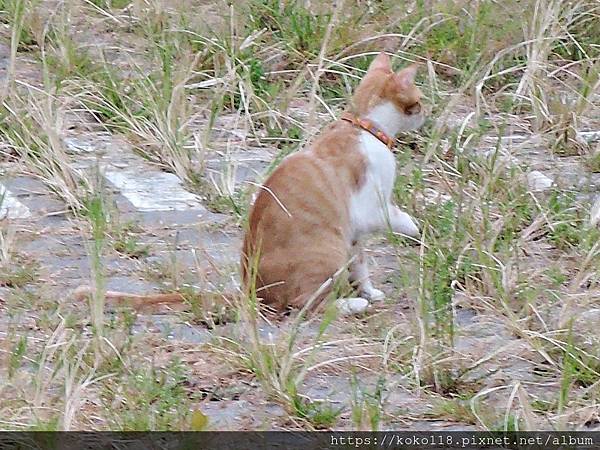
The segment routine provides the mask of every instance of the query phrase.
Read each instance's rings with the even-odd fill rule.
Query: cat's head
[[[406,131],[419,128],[423,124],[425,117],[424,110],[421,100],[421,90],[413,83],[417,70],[417,65],[413,64],[397,72],[392,71],[390,58],[384,53],[380,53],[371,63],[367,72],[357,88],[352,99],[352,109],[354,114],[371,119],[388,133],[393,135],[401,131]]]

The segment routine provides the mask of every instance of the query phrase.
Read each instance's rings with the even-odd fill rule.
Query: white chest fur
[[[381,223],[386,221],[392,191],[394,186],[396,162],[393,153],[378,139],[366,131],[362,131],[360,135],[359,144],[360,151],[365,157],[367,164],[364,182],[360,189],[352,196],[350,203],[350,216],[353,233],[353,239],[358,239],[361,235],[372,232],[381,227]]]

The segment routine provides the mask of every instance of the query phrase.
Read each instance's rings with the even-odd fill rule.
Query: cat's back
[[[293,223],[305,222],[311,225],[320,225],[325,227],[346,217],[351,194],[358,188],[364,176],[366,161],[359,149],[358,134],[354,128],[345,122],[337,121],[326,128],[315,140],[310,147],[286,157],[262,185],[258,192],[250,214],[250,226],[258,226],[262,221],[272,226],[280,225],[288,227]]]

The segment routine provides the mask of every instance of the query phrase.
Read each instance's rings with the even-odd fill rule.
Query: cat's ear
[[[418,69],[418,64],[414,63],[409,66],[399,71],[396,75],[396,79],[401,88],[407,88],[413,84],[414,84],[414,80]]]
[[[369,71],[382,69],[387,71],[391,71],[391,61],[389,57],[386,53],[382,52],[377,55],[377,56],[371,63],[368,70]]]

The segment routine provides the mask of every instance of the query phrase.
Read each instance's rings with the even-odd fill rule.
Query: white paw
[[[372,288],[361,292],[362,296],[367,299],[371,302],[380,302],[384,300],[385,296],[384,292],[380,290],[375,288]]]
[[[359,315],[365,312],[369,305],[369,301],[364,298],[358,297],[353,298],[344,298],[336,300],[336,305],[340,313],[345,316],[352,315]]]
[[[410,237],[417,239],[419,239],[421,234],[419,228],[416,223],[415,219],[414,219],[407,215],[407,220],[404,226],[404,230],[402,233]]]
[[[398,211],[397,220],[396,226],[394,230],[409,237],[415,238],[416,239],[420,238],[420,230],[415,219],[408,214],[402,211]]]

